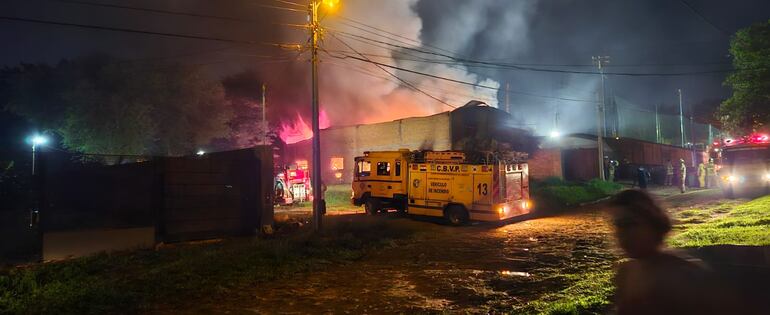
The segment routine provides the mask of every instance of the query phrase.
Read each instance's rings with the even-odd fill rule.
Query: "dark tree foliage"
[[[59,63],[55,66],[26,64],[3,70],[0,83],[8,96],[0,106],[26,118],[43,129],[59,134],[65,147],[74,151],[99,154],[140,155],[180,155],[193,153],[196,148],[209,142],[213,138],[225,136],[228,130],[226,123],[231,115],[220,83],[206,79],[196,69],[180,65],[153,66],[131,62],[119,61],[107,56],[97,55]]]
[[[228,139],[232,146],[240,148],[256,146],[263,143],[266,131],[262,123],[262,84],[263,80],[259,77],[258,73],[252,70],[248,70],[224,78],[222,82],[227,100],[236,114],[228,122],[231,132]]]
[[[733,89],[733,95],[720,106],[719,112],[724,129],[735,134],[744,134],[749,132],[762,130],[766,131],[770,125],[770,21],[766,21],[738,31],[732,39],[730,51],[733,57],[733,63],[736,71],[726,79],[725,84]]]

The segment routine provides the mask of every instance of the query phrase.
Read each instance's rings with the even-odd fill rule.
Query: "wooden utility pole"
[[[263,139],[263,145],[268,145],[267,137],[268,133],[268,125],[266,119],[266,85],[262,83],[262,117]]]
[[[508,83],[506,83],[505,98],[505,111],[510,114],[511,113],[510,106],[510,91],[509,93],[510,88],[510,84]]]
[[[599,95],[600,100],[597,105],[597,144],[599,168],[599,177],[601,180],[605,180],[604,167],[603,142],[606,129],[604,118],[605,104],[605,98],[604,78],[603,69],[605,64],[609,63],[609,56],[593,56],[592,59],[598,68],[601,80],[601,91]]]
[[[309,3],[309,15],[310,25],[309,25],[311,45],[311,60],[312,98],[311,112],[312,120],[312,173],[311,181],[313,196],[312,206],[313,208],[313,224],[314,230],[319,231],[322,227],[322,223],[323,215],[321,207],[322,198],[320,148],[319,107],[318,76],[318,56],[320,29],[318,14],[319,7],[322,2],[316,0]]]

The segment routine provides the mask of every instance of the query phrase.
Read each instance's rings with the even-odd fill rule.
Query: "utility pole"
[[[322,199],[320,149],[319,110],[318,75],[318,44],[321,30],[318,15],[318,11],[322,1],[314,0],[309,5],[309,15],[310,25],[309,25],[311,45],[311,60],[312,98],[312,107],[311,111],[312,121],[312,174],[311,182],[313,194],[313,199],[312,203],[313,211],[313,224],[314,230],[319,231],[322,227],[322,221],[323,215],[321,207]]]
[[[510,88],[510,84],[508,83],[506,83],[505,100],[505,111],[510,114],[511,113],[510,108],[510,100],[509,96],[510,92],[509,93]]]
[[[268,125],[266,119],[266,86],[263,82],[262,87],[262,116],[263,138],[263,145],[268,145],[267,137],[268,131]]]
[[[655,107],[655,118],[656,138],[656,143],[662,143],[661,134],[660,124],[659,113],[658,104],[656,104]]]
[[[604,78],[603,69],[605,64],[609,63],[609,56],[592,56],[592,60],[597,66],[600,74],[601,82],[601,91],[599,96],[600,100],[597,105],[597,144],[599,168],[599,177],[601,180],[605,180],[604,167],[604,154],[603,144],[606,128],[604,119],[605,103],[605,97]]]
[[[685,148],[685,144],[684,123],[683,113],[682,94],[682,90],[678,88],[679,106],[680,126],[681,142],[681,146]]]

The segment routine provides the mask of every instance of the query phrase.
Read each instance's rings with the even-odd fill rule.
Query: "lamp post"
[[[32,147],[32,175],[34,176],[36,172],[36,150],[37,146],[40,146],[46,144],[48,140],[46,137],[39,135],[35,135],[30,138],[30,140]]]

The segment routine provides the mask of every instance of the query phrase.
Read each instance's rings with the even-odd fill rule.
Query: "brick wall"
[[[553,149],[539,149],[533,153],[528,161],[529,167],[529,174],[532,179],[539,180],[551,177],[556,177],[563,178],[562,165],[561,150],[556,148]]]

